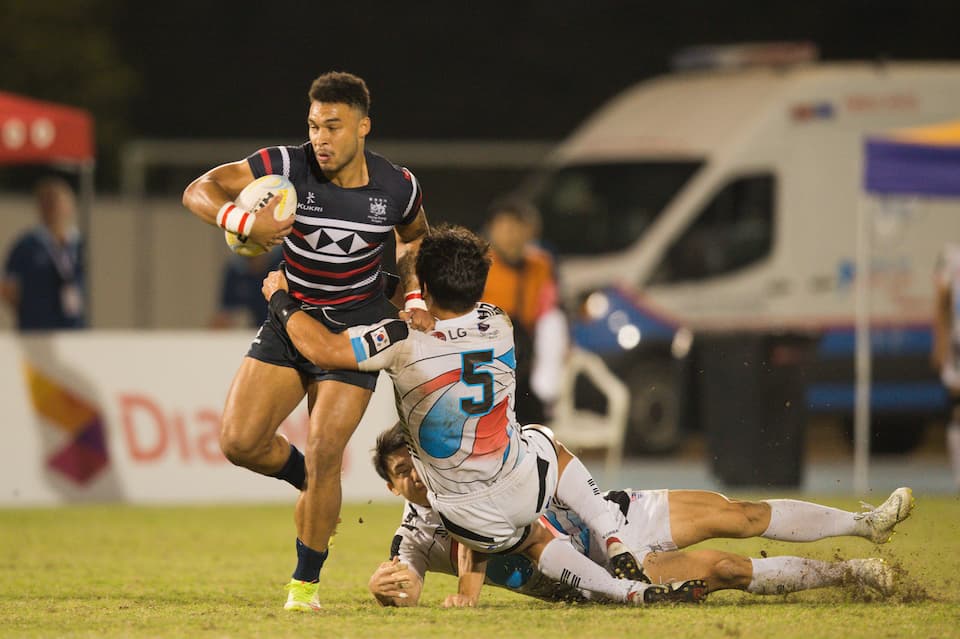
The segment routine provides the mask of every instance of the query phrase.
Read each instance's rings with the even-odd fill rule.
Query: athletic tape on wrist
[[[299,302],[286,291],[282,290],[277,290],[271,297],[268,304],[271,311],[278,319],[285,329],[290,317],[295,313],[302,310]]]
[[[216,217],[216,222],[218,226],[243,238],[248,237],[253,227],[256,217],[251,213],[240,208],[233,202],[227,201],[219,210]]]
[[[408,311],[415,308],[427,310],[427,306],[423,299],[421,289],[416,289],[406,293],[405,297],[404,310]]]

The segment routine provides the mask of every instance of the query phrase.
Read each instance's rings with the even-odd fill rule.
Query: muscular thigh
[[[271,437],[281,423],[296,407],[303,398],[305,391],[300,374],[293,368],[269,364],[249,357],[245,357],[231,385],[224,410],[223,427],[235,435],[255,439]]]
[[[338,451],[341,453],[358,425],[367,407],[373,391],[356,385],[333,380],[311,381],[308,387],[310,418],[310,430],[307,449],[323,453]]]
[[[762,531],[769,519],[769,507],[761,502],[748,502],[731,500],[720,493],[696,490],[670,490],[669,495],[670,523],[673,538],[678,547],[682,548],[715,537],[730,537],[739,538],[752,536]]]

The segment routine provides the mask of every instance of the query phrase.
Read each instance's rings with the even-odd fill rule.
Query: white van
[[[562,143],[528,187],[543,215],[543,241],[558,254],[563,295],[580,312],[573,322],[575,342],[601,354],[632,388],[631,446],[646,451],[667,450],[678,443],[684,409],[695,399],[695,362],[683,368],[677,362],[704,331],[800,332],[816,339],[816,362],[805,372],[808,411],[850,415],[853,405],[854,291],[857,207],[862,203],[862,151],[866,135],[955,118],[960,111],[960,63],[911,63],[806,63],[788,67],[678,72],[637,85],[611,100]],[[960,238],[960,205],[902,200],[877,212],[871,276],[874,367],[873,408],[879,432],[897,436],[896,448],[917,440],[922,419],[943,410],[946,395],[928,365],[935,260],[945,240]]]

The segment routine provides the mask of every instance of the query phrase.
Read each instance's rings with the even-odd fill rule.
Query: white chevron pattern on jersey
[[[303,237],[314,250],[341,255],[349,255],[368,248],[369,244],[354,232],[342,229],[328,228],[321,228]]]

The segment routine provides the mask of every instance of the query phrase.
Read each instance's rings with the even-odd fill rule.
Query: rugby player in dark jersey
[[[432,322],[417,292],[412,264],[421,239],[428,231],[419,185],[412,173],[365,149],[365,139],[371,128],[369,92],[362,78],[347,73],[331,72],[319,76],[309,88],[308,142],[302,145],[263,148],[245,159],[215,167],[194,180],[184,191],[183,205],[205,222],[245,236],[268,248],[282,243],[289,290],[306,311],[334,332],[396,316],[396,307],[387,300],[387,278],[381,269],[385,241],[394,233],[397,247],[397,266],[413,324]],[[359,422],[376,385],[377,373],[324,370],[308,362],[295,348],[280,325],[268,318],[259,330],[231,385],[225,406],[220,441],[222,450],[231,463],[286,481],[301,490],[295,512],[298,563],[288,587],[287,610],[313,610],[319,606],[318,579],[341,506],[340,475],[344,448]],[[278,197],[256,213],[241,210],[232,202],[251,181],[270,173],[286,176],[297,187],[297,215],[281,222],[273,219]],[[307,395],[311,423],[306,450],[301,453],[276,429]]]

